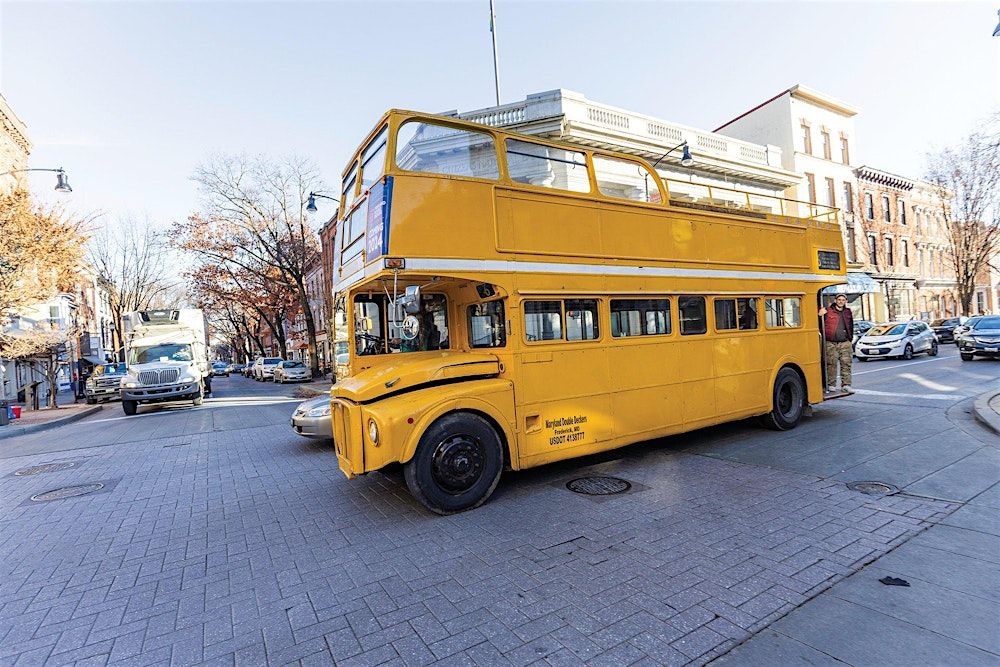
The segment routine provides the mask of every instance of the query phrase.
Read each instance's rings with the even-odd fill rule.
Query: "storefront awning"
[[[865,273],[859,273],[847,272],[847,283],[828,287],[823,290],[823,294],[850,294],[873,293],[879,293],[881,290],[877,282]]]

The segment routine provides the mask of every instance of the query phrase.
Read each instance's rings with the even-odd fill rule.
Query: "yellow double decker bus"
[[[349,479],[400,462],[410,491],[430,510],[445,514],[476,507],[490,496],[505,469],[518,470],[754,415],[776,430],[794,428],[809,404],[824,400],[817,298],[824,287],[845,282],[842,240],[834,208],[662,178],[648,163],[633,156],[546,141],[451,118],[393,110],[381,119],[344,172],[333,285],[349,340],[349,371],[331,391],[334,440],[340,467]]]

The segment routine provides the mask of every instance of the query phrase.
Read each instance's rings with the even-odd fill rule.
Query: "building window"
[[[904,239],[905,240],[901,240],[901,249],[903,265],[905,267],[910,267],[908,245],[908,241]]]
[[[845,212],[849,213],[853,213],[853,189],[852,184],[848,182],[843,182],[843,200],[842,207]]]
[[[827,196],[828,202],[827,202],[830,207],[836,207],[835,188],[835,184],[834,179],[830,178],[826,178],[827,190]]]
[[[873,266],[877,266],[877,243],[875,235],[869,235],[868,238],[869,264]]]
[[[810,173],[806,173],[808,193],[808,201],[812,203],[817,203],[816,191],[816,187],[815,176]]]
[[[915,209],[914,212],[915,225],[915,229],[918,233],[920,231],[921,221],[921,214],[919,209]]]
[[[822,130],[821,134],[823,146],[823,157],[828,160],[832,159],[832,151],[830,135],[827,130]]]
[[[812,155],[811,130],[810,125],[804,122],[801,124],[804,153]]]
[[[882,206],[883,218],[885,222],[891,222],[891,207],[889,195],[883,194],[881,198],[882,202]]]
[[[977,309],[977,313],[984,313],[986,310],[986,296],[984,292],[978,291],[976,294]]]
[[[846,165],[850,164],[849,151],[848,138],[845,136],[841,136],[840,140],[841,142],[841,159],[842,163]]]
[[[894,266],[893,247],[893,239],[889,237],[884,238],[885,248],[886,265],[890,267]]]
[[[865,215],[868,220],[874,220],[874,212],[873,195],[870,193],[865,193]]]
[[[897,199],[897,205],[899,222],[903,225],[907,224],[906,220],[905,201],[901,199]]]
[[[856,245],[855,231],[852,225],[848,224],[845,229],[846,235],[845,243],[848,263],[856,263]]]

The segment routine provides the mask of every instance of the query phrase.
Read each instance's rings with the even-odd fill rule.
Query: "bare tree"
[[[105,226],[91,240],[88,251],[88,258],[97,276],[99,285],[107,292],[109,308],[114,322],[113,343],[120,359],[124,354],[123,321],[126,313],[158,306],[178,306],[171,300],[178,297],[176,282],[170,278],[168,267],[169,248],[163,235],[153,230],[148,221],[140,222],[130,218],[124,218],[119,221],[118,229],[113,233]]]
[[[957,288],[963,314],[971,314],[977,279],[989,270],[994,257],[1000,252],[1000,116],[996,116],[966,138],[957,146],[936,151],[929,155],[927,179],[933,186],[938,206],[945,220],[949,243],[948,260],[955,272]]]
[[[316,336],[317,328],[306,285],[306,275],[312,263],[319,260],[319,238],[310,226],[305,207],[309,191],[322,189],[315,168],[303,159],[291,158],[276,162],[261,157],[219,156],[197,168],[193,177],[200,187],[203,198],[202,211],[174,227],[173,234],[175,245],[213,264],[228,266],[288,288],[294,295],[305,321],[311,368],[314,375],[319,373]],[[278,329],[284,325],[276,321]]]

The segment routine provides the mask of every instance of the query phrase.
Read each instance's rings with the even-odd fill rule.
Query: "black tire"
[[[775,380],[772,399],[772,410],[761,418],[763,425],[771,429],[781,431],[789,430],[795,427],[803,415],[807,399],[805,387],[803,380],[795,370],[786,367],[780,370]]]
[[[939,347],[937,341],[933,341],[930,349],[928,352],[928,356],[934,357],[938,355],[939,351]]]
[[[972,354],[962,353],[960,354],[962,361],[973,361],[974,357],[974,355]]]
[[[86,404],[91,405],[97,404],[98,400],[95,398],[88,398],[90,397],[86,398]]]
[[[866,357],[857,357],[859,361],[866,363],[866,362],[870,361],[870,358]]]
[[[504,459],[502,442],[495,429],[484,418],[465,412],[455,412],[443,416],[433,423],[423,434],[412,459],[404,465],[404,478],[409,489],[416,499],[434,513],[446,515],[478,507],[492,494],[500,478]]]
[[[122,400],[122,406],[124,413],[128,416],[132,416],[136,414],[138,406],[137,402],[132,400]]]
[[[907,360],[911,360],[913,357],[913,349],[911,345],[907,344],[904,349],[904,352],[901,359]]]

